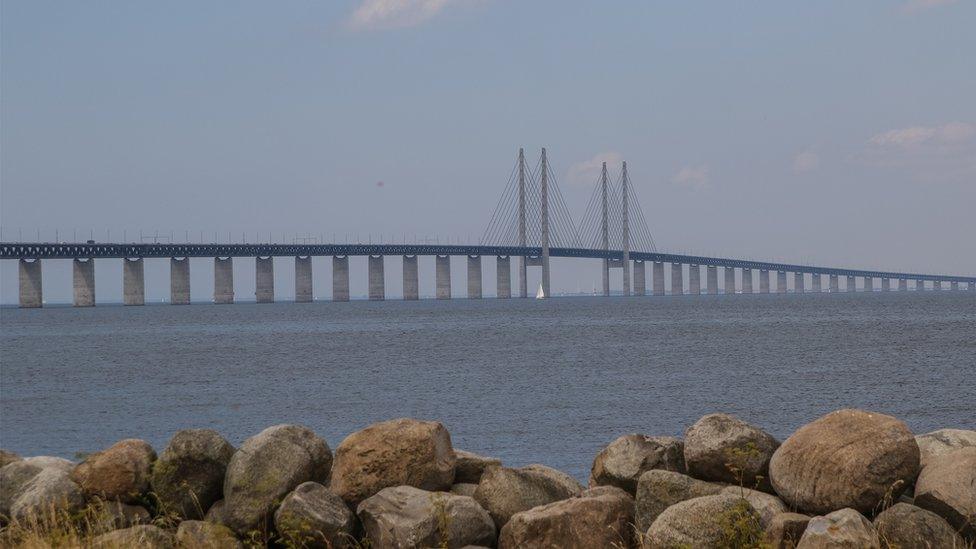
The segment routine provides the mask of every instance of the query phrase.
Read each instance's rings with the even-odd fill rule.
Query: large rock
[[[496,530],[488,513],[471,498],[443,492],[431,492],[410,486],[399,486],[384,489],[362,502],[356,510],[371,546],[392,549],[423,547],[445,547],[456,548],[472,545],[490,546],[494,544]]]
[[[453,484],[450,490],[452,494],[473,497],[479,484],[463,483]]]
[[[815,517],[810,520],[796,549],[880,549],[880,540],[871,523],[862,515],[852,508],[845,508],[822,516]]]
[[[354,545],[357,526],[356,517],[341,498],[319,483],[305,481],[285,497],[275,514],[275,525],[277,533],[294,546],[312,548],[320,547],[330,549]]]
[[[26,463],[45,469],[51,468],[70,473],[75,468],[76,464],[69,460],[62,458],[50,456],[35,456],[23,459]]]
[[[1,468],[11,463],[22,460],[22,457],[17,454],[13,452],[2,449],[0,449],[0,468]]]
[[[32,516],[38,519],[47,519],[53,514],[71,514],[81,509],[84,505],[85,501],[81,490],[77,484],[71,480],[69,474],[55,468],[43,469],[29,480],[20,490],[16,498],[11,504],[10,509],[11,517],[21,521],[27,520]]]
[[[764,541],[766,546],[770,549],[791,549],[795,548],[802,536],[811,518],[806,515],[789,512],[785,512],[774,516],[765,529]]]
[[[71,477],[81,488],[87,497],[98,497],[104,500],[119,501],[127,503],[137,503],[142,495],[148,491],[153,462],[156,458],[156,453],[147,442],[137,439],[125,439],[100,452],[91,454],[71,472]]]
[[[92,506],[94,527],[96,531],[101,532],[127,528],[137,525],[151,523],[151,517],[149,513],[144,507],[116,502],[97,502]]]
[[[976,541],[976,447],[964,447],[932,458],[922,470],[916,482],[914,504],[919,507],[929,510],[944,518],[958,531],[970,541]]]
[[[775,516],[788,511],[787,506],[776,496],[756,490],[734,486],[724,487],[721,493],[732,494],[730,495],[741,497],[747,500],[760,516],[762,526],[767,527]]]
[[[578,495],[582,492],[582,487],[571,478],[562,478],[563,473],[541,466],[530,466],[517,469],[495,466],[485,470],[474,496],[475,500],[488,511],[497,527],[501,528],[516,513]]]
[[[332,472],[331,489],[351,505],[355,505],[386,487],[405,485],[432,491],[449,490],[453,482],[456,459],[449,434],[441,423],[406,419],[397,419],[374,424],[350,435],[337,446],[335,465]]]
[[[573,549],[586,549],[602,547],[631,547],[633,539],[634,500],[628,493],[619,488],[611,486],[601,486],[583,492],[580,496],[533,508],[513,515],[501,530],[499,537],[499,549],[512,549],[528,547],[547,547]]]
[[[150,525],[140,525],[118,530],[98,536],[92,541],[92,546],[96,549],[140,548],[145,549],[174,549],[176,545],[175,537],[170,533],[156,526]]]
[[[733,540],[743,535],[750,536],[749,540],[755,542],[761,541],[762,531],[758,524],[759,517],[745,499],[728,494],[720,494],[690,499],[674,504],[661,513],[646,532],[644,546],[650,548],[693,547],[723,547],[730,546]],[[748,532],[740,532],[735,526],[741,523],[749,524],[753,526]]]
[[[14,501],[21,493],[25,485],[39,473],[42,471],[42,468],[28,463],[23,460],[19,460],[8,464],[0,469],[0,520],[11,517],[10,508]]]
[[[880,538],[883,547],[894,549],[920,547],[924,548],[929,547],[964,548],[966,545],[962,537],[941,517],[931,512],[906,503],[898,503],[876,516],[873,523]]]
[[[764,431],[731,415],[718,413],[706,415],[686,430],[684,442],[684,459],[689,475],[699,479],[732,483],[751,488],[756,487],[768,487],[768,470],[769,462],[779,443],[776,439]]]
[[[914,437],[920,449],[920,461],[923,468],[933,458],[964,447],[976,447],[976,431],[957,429],[942,429]]]
[[[223,523],[242,536],[255,529],[262,530],[271,517],[275,507],[287,494],[300,484],[307,481],[326,482],[332,462],[332,454],[326,442],[309,429],[298,425],[277,425],[266,429],[245,441],[229,462],[226,473],[223,492],[224,496],[221,517]]]
[[[204,521],[186,520],[180,523],[175,536],[176,543],[180,548],[235,549],[243,549],[243,543],[236,538],[233,531],[225,526]]]
[[[630,434],[619,437],[598,453],[593,462],[589,482],[590,486],[608,485],[619,487],[634,496],[639,478],[644,472],[654,469],[661,469],[683,473],[685,469],[684,451],[682,440],[672,437],[654,437],[638,434]]]
[[[454,483],[468,483],[477,484],[480,480],[483,471],[489,466],[496,466],[501,465],[501,461],[496,458],[486,457],[462,450],[454,449],[456,460]]]
[[[811,514],[822,514],[848,507],[863,513],[872,513],[887,496],[895,501],[916,477],[919,465],[919,449],[912,434],[904,423],[890,416],[858,410],[838,410],[800,428],[777,449],[769,464],[770,479],[777,494],[790,506]]]
[[[184,518],[200,519],[215,501],[221,499],[227,466],[234,453],[234,447],[213,429],[189,429],[179,431],[174,435],[155,463],[151,477],[151,486],[163,509]]]
[[[225,525],[224,513],[225,509],[225,504],[223,499],[222,499],[215,502],[207,511],[204,518],[204,521],[216,524]]]
[[[718,494],[723,489],[724,485],[698,480],[686,475],[666,470],[651,470],[642,474],[638,482],[635,501],[635,523],[638,531],[642,533],[647,531],[656,518],[667,508],[679,502],[699,497]]]

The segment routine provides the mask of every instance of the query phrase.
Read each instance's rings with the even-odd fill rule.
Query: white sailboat
[[[537,291],[536,298],[537,299],[545,299],[546,297],[545,293],[544,292],[542,284],[540,283]]]

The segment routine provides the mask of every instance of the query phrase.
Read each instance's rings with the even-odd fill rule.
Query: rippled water
[[[309,425],[335,447],[345,435],[374,421],[403,416],[440,420],[447,426],[457,447],[499,457],[509,464],[545,463],[585,479],[594,453],[616,436],[631,432],[677,436],[700,416],[713,410],[733,413],[782,437],[809,420],[837,408],[853,406],[894,414],[919,433],[942,427],[976,429],[976,299],[972,293],[721,296],[646,298],[563,298],[544,301],[528,300],[314,303],[72,308],[0,310],[0,446],[27,455],[65,455],[98,449],[124,437],[147,438],[159,451],[176,429],[212,426],[236,444],[267,426],[290,421]]]

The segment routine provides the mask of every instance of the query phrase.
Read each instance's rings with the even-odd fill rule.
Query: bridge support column
[[[901,291],[907,291],[908,289],[908,284],[906,279],[899,279],[898,286],[898,290]]]
[[[436,294],[436,299],[451,299],[451,285],[450,262],[450,256],[435,256],[435,272]]]
[[[215,279],[214,290],[214,304],[234,304],[233,274],[233,258],[229,257],[225,258],[215,257],[214,272]]]
[[[72,261],[73,267],[73,304],[77,307],[89,307],[95,305],[95,289],[94,266],[94,258],[89,258],[84,260],[76,258]]]
[[[469,256],[467,258],[467,295],[468,299],[482,299],[482,264],[480,256]]]
[[[256,282],[255,299],[257,303],[274,303],[274,280],[273,257],[255,257],[255,277]]]
[[[123,304],[129,306],[140,306],[145,304],[144,265],[143,258],[134,258],[136,259],[123,258]]]
[[[170,303],[174,305],[186,305],[190,304],[189,257],[177,258],[170,258]]]
[[[736,295],[736,291],[735,268],[733,267],[724,267],[724,294]]]
[[[760,269],[760,293],[765,294],[770,294],[770,271],[764,269]]]
[[[717,267],[712,265],[706,266],[706,283],[707,293],[711,295],[718,295],[718,288]]]
[[[402,258],[402,272],[403,300],[419,300],[419,281],[418,260],[418,256],[410,256],[404,255]]]
[[[37,308],[42,307],[43,303],[42,286],[42,276],[41,259],[35,259],[31,260],[23,259],[18,260],[19,284],[19,306],[22,308]]]
[[[689,293],[693,295],[701,295],[701,287],[700,278],[701,270],[700,265],[693,265],[689,265]]]
[[[664,262],[653,262],[652,275],[653,295],[658,296],[665,296],[665,277]]]
[[[683,264],[679,263],[671,263],[671,295],[683,295]]]
[[[829,293],[839,293],[839,275],[829,275]]]
[[[890,289],[890,279],[888,278],[882,278],[881,281],[881,290],[886,292],[891,290]]]
[[[873,277],[863,277],[863,291],[868,292],[873,292]]]
[[[918,291],[924,291],[925,287],[924,282],[923,280],[916,280],[915,283],[915,290]]]
[[[812,292],[817,293],[822,293],[822,275],[815,273],[811,275],[812,288]]]
[[[856,278],[853,276],[848,276],[847,278],[847,282],[846,291],[849,292],[856,292]]]
[[[384,256],[374,256],[370,255],[368,258],[368,293],[369,299],[373,301],[384,300],[385,296]]]
[[[741,271],[741,278],[742,294],[753,294],[753,277],[751,268],[743,268]]]
[[[511,274],[510,257],[506,256],[498,256],[496,259],[496,297],[500,299],[507,299],[511,298]]]
[[[313,302],[312,264],[310,256],[306,257],[299,257],[295,256],[295,303],[308,303]]]
[[[646,284],[645,263],[641,260],[633,260],[633,285],[634,295],[641,296],[646,295]]]
[[[527,298],[527,268],[528,258],[524,256],[520,256],[518,259],[518,271],[519,293],[519,298]]]
[[[776,292],[781,294],[787,292],[787,275],[785,271],[777,271],[777,281]]]
[[[968,287],[969,291],[976,291],[976,282],[971,281],[968,283]]]
[[[957,291],[959,290],[958,283],[959,282],[953,281],[950,284],[950,290],[953,291]]]
[[[932,290],[935,291],[939,291],[943,288],[942,287],[941,281],[932,281]]]
[[[332,300],[337,301],[346,302],[350,300],[349,269],[349,256],[333,256],[332,265],[333,263],[333,279]]]
[[[805,293],[805,277],[804,273],[796,272],[794,274],[794,293]]]

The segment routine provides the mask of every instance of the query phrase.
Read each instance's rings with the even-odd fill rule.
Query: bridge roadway
[[[143,258],[169,258],[171,263],[171,303],[189,303],[189,257],[212,257],[215,261],[215,303],[234,302],[232,261],[233,257],[256,257],[257,302],[273,301],[273,257],[294,257],[296,262],[296,301],[311,301],[311,264],[307,258],[314,256],[333,256],[333,300],[348,300],[348,256],[369,256],[369,295],[371,299],[384,299],[383,256],[404,255],[404,299],[418,299],[416,256],[436,256],[437,295],[441,298],[451,298],[449,256],[467,256],[469,297],[481,297],[481,256],[498,257],[498,297],[511,297],[510,257],[525,258],[525,266],[541,265],[542,247],[496,246],[443,244],[228,244],[38,243],[0,243],[0,259],[19,260],[20,302],[22,307],[38,307],[42,304],[40,259],[73,259],[75,305],[94,306],[94,263],[89,259],[123,259],[123,302],[137,306],[144,303]],[[915,290],[923,289],[926,281],[938,290],[945,281],[955,290],[961,282],[976,290],[976,277],[827,267],[726,258],[652,252],[629,252],[635,276],[635,294],[645,294],[645,263],[653,263],[653,295],[664,295],[664,263],[671,263],[672,294],[683,294],[683,268],[688,265],[689,291],[693,294],[701,293],[701,266],[706,268],[706,293],[718,294],[717,267],[725,268],[725,293],[735,293],[735,270],[739,269],[742,293],[753,293],[753,270],[760,271],[759,293],[769,293],[771,285],[769,273],[777,272],[775,292],[786,293],[786,272],[794,273],[794,292],[804,292],[805,275],[811,275],[813,292],[821,291],[821,276],[829,276],[829,291],[839,291],[838,278],[846,276],[848,292],[856,289],[855,278],[862,278],[864,290],[873,290],[873,278],[882,279],[881,290],[890,290],[890,280],[899,280],[899,290],[908,290],[907,280],[915,280]],[[580,248],[549,248],[550,257],[605,259],[610,267],[623,267],[624,251]],[[519,265],[519,295],[526,295],[524,266]]]

